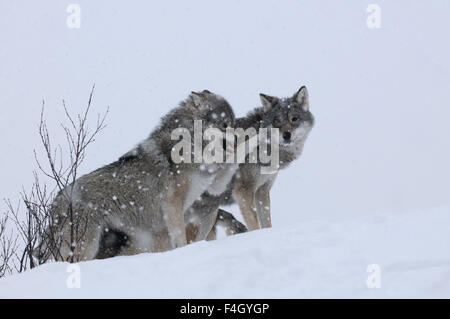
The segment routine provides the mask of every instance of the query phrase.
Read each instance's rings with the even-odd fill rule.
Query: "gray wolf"
[[[146,252],[160,252],[187,245],[187,240],[183,213],[206,191],[213,195],[221,195],[225,190],[239,165],[212,163],[174,163],[171,158],[171,152],[177,141],[172,139],[171,132],[180,127],[186,128],[193,134],[195,120],[201,120],[205,129],[211,127],[223,130],[234,125],[235,116],[231,107],[224,98],[206,90],[201,92],[193,92],[175,108],[162,118],[158,127],[143,141],[117,161],[79,178],[76,182],[60,192],[54,200],[51,210],[54,219],[59,221],[51,232],[61,234],[62,242],[58,254],[61,260],[68,260],[69,256],[76,255],[75,260],[86,260],[111,257],[117,255],[130,255]],[[74,213],[82,219],[77,232],[83,236],[76,242],[72,242],[71,229],[67,214],[70,205]],[[225,145],[223,141],[217,140],[218,143]]]
[[[260,94],[262,107],[257,108],[245,117],[236,120],[236,126],[244,128],[253,127],[257,129],[261,127],[272,128],[278,128],[280,133],[279,156],[279,169],[284,169],[302,154],[305,142],[314,124],[314,117],[310,111],[309,96],[306,86],[302,86],[292,97],[281,98]],[[262,228],[271,227],[270,204],[270,190],[274,183],[278,173],[270,174],[261,174],[260,163],[242,163],[234,178],[233,195],[239,206],[247,226],[251,230]]]
[[[223,221],[214,221],[214,212],[221,205],[228,205],[237,202],[249,230],[271,227],[270,202],[270,191],[276,179],[278,171],[273,174],[261,174],[262,162],[250,163],[246,162],[241,165],[224,193],[217,197],[206,193],[186,212],[186,223],[192,229],[200,229],[193,238],[200,240],[207,238],[214,238],[214,233],[205,235],[204,230],[210,229],[214,232],[215,226],[211,227],[210,223],[223,224]],[[292,97],[281,98],[260,94],[262,106],[255,109],[246,116],[235,120],[235,128],[241,128],[245,130],[252,127],[256,129],[263,128],[278,128],[280,133],[279,156],[279,169],[284,169],[302,154],[304,144],[314,124],[314,118],[309,109],[309,95],[306,87],[302,86]],[[231,221],[225,227],[231,227]]]

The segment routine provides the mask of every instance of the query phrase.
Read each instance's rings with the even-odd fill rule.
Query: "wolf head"
[[[226,161],[226,154],[234,151],[234,135],[229,135],[228,130],[234,127],[235,117],[233,110],[227,101],[222,97],[207,90],[203,90],[202,92],[192,92],[186,104],[186,106],[192,110],[196,120],[201,120],[202,126],[202,134],[204,134],[205,138],[202,143],[203,151],[212,149],[209,147],[220,148],[223,150],[222,156],[218,155],[216,163],[222,163]],[[207,153],[212,155],[214,153],[208,152]],[[209,143],[212,139],[213,143]]]
[[[198,155],[202,156],[201,151],[205,154],[206,145],[210,145],[210,139],[202,138],[212,131],[216,134],[211,138],[212,144],[227,150],[226,135],[227,128],[234,126],[235,116],[231,107],[227,101],[222,97],[207,90],[199,92],[193,92],[183,101],[162,118],[158,127],[147,140],[140,144],[145,153],[150,153],[154,152],[155,147],[172,161],[172,151],[178,152],[178,146],[185,145],[183,153],[192,159],[195,163],[199,163],[196,159]],[[191,146],[178,142],[190,140]],[[199,143],[196,143],[197,137],[201,137]],[[201,149],[195,147],[200,143]],[[150,147],[146,148],[147,143]]]
[[[278,128],[280,133],[280,164],[287,163],[291,161],[300,155],[305,141],[314,124],[314,117],[310,111],[310,107],[308,91],[306,87],[302,86],[292,97],[282,98],[275,97],[263,94],[260,94],[263,115],[261,126],[269,128]]]
[[[150,154],[161,154],[165,159],[170,159],[172,149],[178,141],[172,139],[171,135],[174,130],[181,128],[187,129],[192,139],[195,135],[194,130],[196,121],[201,121],[202,135],[207,128],[216,128],[221,131],[225,132],[228,127],[233,127],[235,118],[234,112],[228,102],[222,97],[207,90],[199,92],[192,92],[184,101],[180,102],[179,106],[173,109],[161,119],[160,123],[156,129],[152,132],[148,138],[143,141],[129,152],[119,159],[124,160]],[[207,141],[202,141],[204,147]],[[154,161],[161,161],[158,157]]]
[[[280,142],[283,144],[289,144],[295,142],[296,139],[301,138],[308,134],[314,124],[314,118],[309,109],[309,98],[307,88],[303,86],[291,97],[285,98],[281,98],[260,94],[264,114],[262,126],[277,128],[280,130]]]
[[[228,102],[222,97],[207,90],[203,90],[202,92],[192,92],[188,99],[186,101],[185,106],[191,110],[193,116],[197,120],[202,120],[204,129],[211,128],[217,128],[224,132],[225,132],[228,127],[233,127],[235,118],[234,112]]]

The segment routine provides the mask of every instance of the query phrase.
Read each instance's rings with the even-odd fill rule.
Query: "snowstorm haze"
[[[381,29],[369,29],[366,24],[368,1],[317,1],[273,1],[213,3],[209,1],[162,3],[109,1],[77,1],[81,9],[81,29],[69,29],[66,24],[68,1],[1,1],[0,6],[0,197],[16,200],[23,186],[27,189],[32,185],[32,172],[35,168],[33,148],[42,154],[37,131],[42,102],[46,103],[46,114],[55,143],[64,143],[64,135],[58,123],[64,120],[61,100],[65,99],[71,112],[75,114],[85,108],[91,87],[95,83],[93,111],[103,113],[109,105],[108,126],[89,149],[82,171],[86,173],[117,159],[150,133],[161,117],[194,90],[207,89],[224,96],[233,107],[237,116],[242,116],[260,104],[259,93],[290,97],[302,84],[308,87],[311,106],[316,122],[300,159],[281,172],[272,190],[272,225],[288,224],[297,219],[336,218],[385,212],[406,212],[450,204],[449,192],[450,184],[450,82],[449,1],[376,1],[381,9]]]

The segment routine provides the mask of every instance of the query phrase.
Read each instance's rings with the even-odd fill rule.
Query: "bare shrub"
[[[33,171],[34,181],[30,191],[22,191],[19,203],[15,207],[10,200],[6,200],[8,210],[1,224],[0,242],[2,246],[0,275],[12,272],[11,261],[15,257],[14,268],[19,272],[33,268],[50,260],[63,260],[60,251],[61,245],[64,244],[70,247],[70,257],[64,261],[75,262],[79,260],[75,253],[75,248],[82,241],[88,220],[85,214],[74,211],[73,204],[73,188],[68,186],[73,185],[79,176],[79,169],[85,158],[87,148],[94,142],[96,137],[106,127],[105,120],[109,110],[102,115],[98,114],[95,126],[91,129],[88,124],[95,85],[90,92],[87,106],[82,114],[71,115],[63,99],[62,105],[68,124],[60,123],[65,136],[67,152],[61,145],[53,146],[51,137],[44,115],[45,103],[43,101],[38,133],[44,150],[44,160],[40,159],[35,149],[34,154],[38,170]],[[52,204],[56,196],[60,197],[66,202],[67,212],[52,212]],[[2,226],[9,220],[13,222],[13,233],[7,236]],[[61,234],[63,227],[69,225],[70,239],[65,239]],[[40,174],[47,178],[49,183],[43,183]],[[18,245],[24,250],[17,254]]]
[[[8,226],[8,216],[6,215],[0,219],[0,278],[13,272],[14,268],[12,264],[12,260],[14,256],[14,254],[17,249],[17,239],[12,231],[8,233],[7,224]]]

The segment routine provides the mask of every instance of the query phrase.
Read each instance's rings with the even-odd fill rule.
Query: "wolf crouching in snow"
[[[52,217],[56,222],[50,232],[61,235],[61,244],[58,252],[59,260],[68,260],[70,256],[76,256],[75,261],[111,257],[117,255],[131,255],[144,252],[160,252],[187,245],[187,240],[183,214],[201,194],[208,190],[212,194],[219,195],[224,192],[239,165],[235,164],[195,162],[191,163],[173,163],[171,155],[177,141],[173,139],[172,132],[178,128],[188,129],[188,133],[194,134],[194,121],[201,121],[203,131],[209,128],[214,128],[222,131],[234,125],[234,113],[227,101],[218,95],[205,90],[199,93],[194,92],[178,106],[163,117],[159,125],[148,138],[115,162],[79,178],[76,182],[59,193],[53,202],[51,210]],[[67,212],[70,208],[81,222],[76,229],[83,235],[78,242],[71,242],[73,229],[67,220]],[[225,152],[229,151],[224,140],[214,139]],[[44,240],[41,245],[47,245]],[[207,143],[203,141],[202,147]]]
[[[314,124],[314,118],[309,109],[309,95],[306,87],[302,86],[292,97],[281,98],[260,94],[262,106],[255,109],[246,116],[235,120],[236,126],[243,129],[254,128],[258,130],[262,128],[278,128],[280,133],[279,152],[279,169],[285,168],[301,155],[306,139]],[[261,168],[267,165],[260,162],[252,163],[246,162],[241,164],[226,192],[217,197],[206,193],[186,212],[191,220],[206,220],[201,216],[210,216],[210,212],[215,210],[221,205],[228,205],[237,202],[249,230],[271,227],[270,202],[270,190],[276,179],[278,171],[272,174],[263,174]],[[211,232],[205,237],[211,240],[215,239],[216,225],[220,225],[225,226],[228,232],[236,233],[244,231],[242,227],[236,227],[238,223],[230,213],[225,222],[218,219],[215,225],[211,227]],[[206,238],[196,237],[201,240]]]

